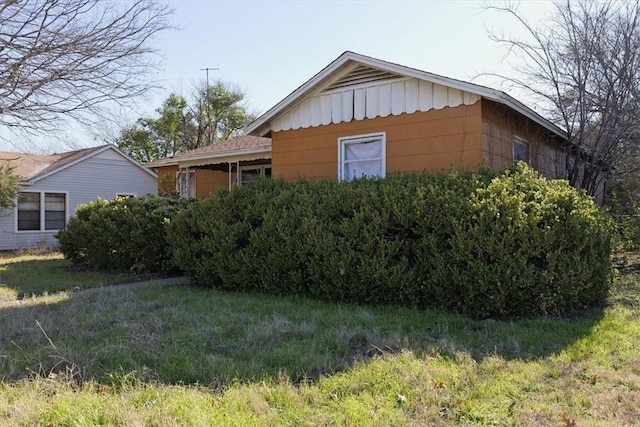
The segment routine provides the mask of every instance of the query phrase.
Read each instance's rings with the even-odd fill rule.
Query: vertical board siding
[[[537,170],[546,177],[552,179],[564,179],[566,175],[566,166],[559,138],[531,120],[516,114],[507,107],[483,99],[482,104],[483,130],[483,157],[490,168],[499,169],[513,165],[513,141],[516,136],[528,141],[530,154],[530,166]]]
[[[448,98],[447,87],[433,84],[433,107],[436,109],[441,109],[446,107],[448,102]]]
[[[371,87],[366,89],[366,98],[365,109],[367,118],[372,119],[379,116],[380,105],[379,104],[379,87]]]
[[[311,100],[307,99],[300,104],[300,108],[298,108],[300,115],[300,122],[299,126],[301,127],[303,123],[311,123],[311,108],[310,101]]]
[[[392,92],[391,96],[392,112],[393,115],[400,115],[406,111],[405,96],[405,82],[400,82],[392,84]]]
[[[129,194],[134,193],[138,196],[149,194],[157,194],[157,179],[112,150],[108,149],[96,155],[51,175],[23,189],[29,191],[66,192],[68,212],[70,216],[74,214],[78,205],[87,203],[100,197],[109,200],[114,199],[117,193]],[[56,245],[55,232],[14,232],[16,210],[12,209],[0,214],[0,250],[9,250],[42,245]]]
[[[311,120],[310,123],[311,126],[319,126],[322,121],[321,116],[321,112],[320,97],[314,97],[310,99]]]
[[[323,95],[320,97],[321,113],[321,124],[326,125],[330,124],[332,119],[332,100],[331,95]]]
[[[354,104],[353,97],[354,91],[346,91],[342,93],[342,122],[348,122],[352,120],[354,116]]]
[[[433,103],[433,83],[424,81],[419,81],[419,111],[427,111],[434,108]]]
[[[417,111],[419,107],[419,84],[418,80],[413,79],[405,82],[406,91],[405,94],[406,98],[405,105],[405,113],[411,114]]]
[[[332,123],[340,123],[342,120],[342,93],[336,93],[331,95],[331,107]]]
[[[419,111],[424,112],[434,109],[440,109],[462,105],[472,105],[480,99],[479,95],[416,79],[397,79],[391,82],[373,82],[365,87],[343,87],[335,89],[328,93],[320,93],[303,100],[287,112],[279,116],[270,123],[273,132],[287,130],[314,127],[322,125],[335,124],[357,120],[370,119],[392,115],[396,116],[407,113],[411,114]]]
[[[391,85],[387,84],[379,86],[379,99],[380,103],[379,110],[379,117],[388,117],[391,113]]]
[[[386,170],[388,174],[396,172],[416,172],[427,171],[435,173],[462,166],[474,168],[483,163],[481,116],[480,102],[469,106],[464,105],[454,108],[394,116],[381,117],[371,120],[352,121],[315,128],[299,129],[272,133],[272,166],[274,175],[293,181],[302,178],[313,180],[320,179],[337,179],[338,167],[338,138],[384,131],[386,135]]]
[[[354,119],[359,121],[364,119],[366,115],[365,111],[366,97],[366,89],[356,89],[354,92],[354,103],[353,107],[354,113]]]

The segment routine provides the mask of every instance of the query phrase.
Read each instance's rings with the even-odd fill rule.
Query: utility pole
[[[207,141],[207,145],[211,145],[213,141],[212,140],[211,122],[210,107],[210,96],[209,75],[209,71],[215,71],[219,70],[219,67],[213,68],[206,67],[199,70],[206,71],[206,98],[207,120],[207,128],[208,132]]]

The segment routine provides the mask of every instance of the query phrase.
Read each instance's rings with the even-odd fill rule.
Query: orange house
[[[349,180],[365,176],[384,176],[391,173],[431,172],[436,173],[462,167],[475,169],[483,165],[500,169],[522,159],[549,178],[565,178],[567,158],[562,147],[567,141],[565,132],[504,92],[346,51],[339,57],[247,127],[245,136],[154,162],[146,166],[158,167],[159,182],[175,180],[181,194],[193,197],[205,197],[217,188],[247,184],[260,175],[282,177],[288,180],[307,179],[328,179]]]
[[[348,180],[364,176],[384,176],[389,173],[426,171],[434,173],[462,167],[475,168],[484,165],[499,169],[522,159],[549,178],[565,178],[567,160],[561,147],[567,141],[565,132],[507,94],[490,88],[441,76],[350,52],[346,52],[247,127],[247,134],[268,137],[272,140],[271,161],[274,175],[293,180],[299,178]]]
[[[262,176],[271,177],[271,140],[267,138],[245,135],[212,145],[192,150],[169,157],[145,164],[148,167],[157,169],[159,194],[163,194],[177,192],[181,197],[204,198],[214,193],[217,189],[249,184]]]

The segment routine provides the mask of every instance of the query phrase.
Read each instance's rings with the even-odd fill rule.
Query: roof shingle
[[[0,151],[0,163],[9,165],[13,167],[13,171],[24,181],[31,180],[42,174],[48,173],[63,166],[96,150],[100,149],[105,146],[101,146],[48,155],[34,154],[28,154],[16,152],[4,152]]]

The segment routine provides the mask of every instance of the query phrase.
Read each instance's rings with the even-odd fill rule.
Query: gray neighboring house
[[[77,206],[100,198],[109,200],[119,196],[141,196],[149,194],[157,194],[157,175],[134,160],[113,145],[95,147],[51,155],[40,155],[11,152],[0,152],[0,162],[12,165],[16,174],[20,177],[21,190],[15,202],[15,207],[10,209],[0,209],[0,250],[11,250],[44,245],[56,245],[55,233],[65,226],[71,216],[75,213]]]

